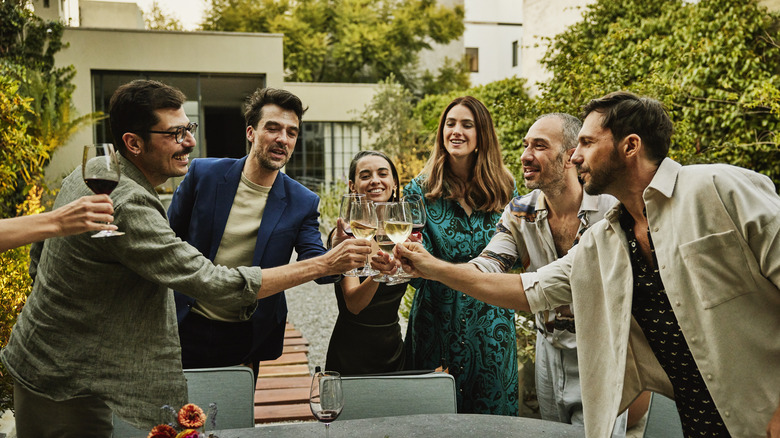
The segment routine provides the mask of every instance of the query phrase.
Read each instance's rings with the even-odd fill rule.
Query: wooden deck
[[[261,361],[255,394],[255,423],[269,423],[291,421],[314,421],[308,402],[311,379],[309,372],[307,355],[308,349],[308,341],[288,322],[286,330],[282,356],[274,361]]]

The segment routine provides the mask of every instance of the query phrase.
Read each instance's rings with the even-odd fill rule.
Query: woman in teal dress
[[[435,146],[423,171],[404,188],[404,195],[418,194],[424,196],[427,221],[422,233],[425,248],[436,257],[449,262],[464,263],[479,255],[492,236],[503,209],[516,194],[513,177],[503,163],[499,144],[489,112],[479,100],[469,96],[455,99],[444,111],[440,120]],[[416,279],[411,282],[416,291],[410,314],[405,344],[407,369],[429,369],[444,367],[456,379],[458,412],[519,416],[516,340],[513,311],[486,304],[435,281]]]

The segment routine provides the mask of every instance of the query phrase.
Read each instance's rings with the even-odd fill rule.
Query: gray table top
[[[353,420],[337,420],[330,425],[329,438],[358,437],[398,438],[415,437],[467,437],[471,438],[516,437],[585,437],[584,429],[576,426],[521,417],[465,414],[427,414],[396,417],[387,417]],[[244,438],[265,437],[288,438],[325,438],[325,425],[316,422],[293,423],[263,426],[254,428],[223,430],[216,433],[219,438]]]

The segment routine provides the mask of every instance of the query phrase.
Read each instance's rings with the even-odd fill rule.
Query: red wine
[[[340,410],[322,410],[322,411],[314,413],[315,416],[319,421],[328,423],[333,421],[337,419],[341,412]]]
[[[415,232],[420,232],[424,228],[424,224],[420,224],[414,223],[412,227],[412,231]]]
[[[90,189],[96,194],[104,194],[108,195],[113,191],[118,184],[118,181],[114,180],[110,180],[97,178],[86,178],[85,182]]]

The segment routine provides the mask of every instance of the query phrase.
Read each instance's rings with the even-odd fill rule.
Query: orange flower
[[[162,424],[164,425],[159,425],[154,427],[151,431],[147,438],[174,438],[177,434],[176,430],[172,427],[168,425]]]
[[[182,407],[178,414],[178,422],[182,427],[196,429],[201,427],[205,424],[206,416],[201,408],[194,404],[187,404]]]

